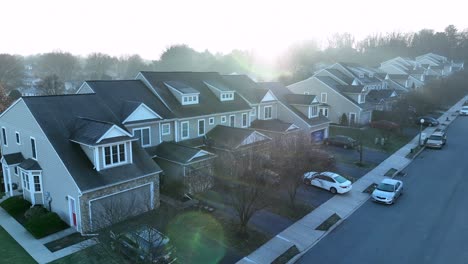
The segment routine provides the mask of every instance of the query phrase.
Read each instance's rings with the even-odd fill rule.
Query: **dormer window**
[[[318,115],[318,106],[316,105],[312,105],[314,106],[309,106],[309,110],[308,115],[309,118],[317,117]]]
[[[104,151],[104,163],[105,167],[113,166],[125,163],[126,161],[126,150],[124,142],[123,144],[119,144],[103,147]]]
[[[360,73],[359,76],[359,78],[364,78],[364,73]]]
[[[221,94],[221,101],[230,101],[234,100],[234,93],[232,92],[226,93],[228,92],[224,92],[222,93]]]
[[[198,95],[186,95],[182,96],[183,100],[182,98],[182,104],[185,105],[198,104]]]

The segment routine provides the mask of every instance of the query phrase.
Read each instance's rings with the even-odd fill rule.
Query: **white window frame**
[[[30,191],[30,184],[29,173],[24,170],[21,170],[21,181],[24,189],[28,191]]]
[[[182,98],[182,103],[183,105],[187,105],[198,104],[199,102],[198,95],[183,95]]]
[[[141,132],[140,144],[142,147],[146,147],[151,146],[151,127],[142,127],[140,128],[134,128],[132,131],[134,138],[135,136],[135,131],[140,130]],[[143,130],[148,130],[148,144],[143,144]]]
[[[322,115],[328,118],[328,108],[326,107],[321,107],[323,108],[319,108],[319,113],[322,113]]]
[[[268,106],[264,106],[264,120],[268,120],[273,119],[272,108],[272,106],[270,105]],[[265,109],[270,109],[269,112],[270,114],[268,118],[267,116],[267,110]]]
[[[31,174],[33,181],[32,180],[33,186],[33,191],[34,189],[33,193],[42,193],[43,191],[42,179],[42,175],[40,172],[39,174],[35,174],[31,173]],[[36,191],[36,188],[35,177],[38,177],[39,179],[39,183],[40,191]]]
[[[19,174],[19,170],[18,166],[14,166],[14,174],[18,176]]]
[[[180,123],[181,125],[180,134],[181,132],[181,139],[186,139],[190,137],[190,130],[189,121],[184,121]],[[184,138],[184,132],[183,134],[184,129],[184,125],[187,125],[187,134]]]
[[[234,98],[234,93],[232,92],[224,92],[222,93],[221,94],[221,101],[232,101]]]
[[[225,116],[221,116],[221,123],[226,123],[227,119],[227,117]]]
[[[123,142],[125,143],[120,143],[103,146],[102,149],[103,167],[106,168],[118,166],[124,164],[126,164],[129,159],[128,156],[127,142]],[[117,156],[118,162],[113,162],[113,146],[117,146],[117,150],[118,154]],[[106,160],[105,149],[108,148],[110,149],[110,164],[106,164]],[[120,145],[123,145],[124,147],[124,161],[120,160]]]
[[[210,117],[209,119],[209,123],[208,121],[209,125],[214,125],[215,122],[215,118],[214,117]]]
[[[32,159],[37,160],[38,154],[37,156],[38,151],[37,150],[37,142],[35,138],[34,137],[30,137],[31,147],[31,149]],[[32,145],[32,141],[34,141],[34,152],[32,146]]]
[[[360,104],[365,103],[365,95],[363,94],[359,94],[358,97],[358,103]]]
[[[245,128],[248,127],[248,114],[246,113],[242,113],[241,126],[241,127]],[[245,125],[244,123],[245,120]]]
[[[321,103],[327,103],[328,97],[327,93],[321,93],[321,97],[320,100],[321,98]],[[324,99],[325,97],[325,101]]]
[[[354,124],[358,123],[357,122],[357,114],[354,112],[349,112],[348,117],[348,119],[349,125]],[[354,115],[354,120],[352,123],[351,120],[351,115]]]
[[[4,146],[8,146],[7,136],[7,132],[5,127],[2,127],[2,143]]]
[[[310,107],[309,105],[309,110],[308,114],[309,118],[317,117],[319,114],[318,105],[311,105]]]
[[[230,115],[229,118],[229,126],[233,127],[235,127],[236,117],[235,115]],[[233,125],[231,126],[231,118],[234,117],[233,121]]]
[[[17,145],[21,145],[21,140],[20,133],[17,131],[15,131],[15,138]]]
[[[198,136],[201,136],[205,135],[206,131],[206,120],[204,119],[199,119],[197,122],[197,132]],[[200,133],[200,122],[203,122],[203,133]]]
[[[161,125],[161,133],[163,136],[168,135],[172,134],[171,133],[171,128],[170,123],[165,123]],[[166,129],[164,128],[167,128],[167,132],[163,131]]]

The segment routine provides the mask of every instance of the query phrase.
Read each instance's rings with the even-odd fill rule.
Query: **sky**
[[[349,32],[359,40],[370,34],[396,31],[405,32],[414,32],[426,28],[442,31],[448,24],[453,24],[460,30],[468,28],[468,20],[465,16],[465,8],[460,5],[461,0],[427,1],[413,0],[376,1],[352,0],[300,1],[296,0],[280,1],[238,0],[234,1],[214,0],[126,0],[0,0],[0,53],[27,55],[61,50],[84,56],[93,52],[101,52],[116,56],[130,54],[139,54],[146,59],[156,60],[167,47],[176,44],[186,44],[198,51],[208,50],[212,52],[228,53],[234,49],[248,50],[265,58],[275,57],[295,43],[312,39],[324,43],[331,34]]]

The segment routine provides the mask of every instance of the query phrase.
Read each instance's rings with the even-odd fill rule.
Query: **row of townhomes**
[[[348,63],[336,63],[318,71],[308,79],[287,86],[292,93],[317,96],[323,115],[329,118],[332,123],[341,123],[345,115],[349,125],[363,125],[371,122],[373,110],[390,110],[392,105],[402,93],[421,88],[428,82],[437,78],[444,78],[464,68],[463,62],[450,61],[445,57],[431,53],[417,57],[413,59],[398,57],[381,63],[380,67],[374,68]]]
[[[222,75],[212,72],[141,72],[132,80],[100,81],[85,81],[76,94],[69,95],[21,97],[0,115],[2,162],[5,187],[8,196],[21,195],[34,205],[41,205],[58,214],[62,219],[82,233],[89,233],[111,223],[106,219],[107,209],[117,207],[132,208],[131,213],[121,217],[128,217],[159,207],[160,182],[181,182],[188,193],[200,192],[213,184],[214,159],[226,153],[239,152],[257,146],[266,146],[277,138],[304,131],[308,133],[312,142],[319,142],[328,136],[330,106],[312,94],[294,94],[279,83],[258,83],[243,75]],[[194,184],[202,180],[204,184]]]

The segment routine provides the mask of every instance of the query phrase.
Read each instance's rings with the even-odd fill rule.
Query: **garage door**
[[[318,130],[311,133],[311,141],[314,143],[318,143],[323,141],[325,134],[325,129],[321,129],[323,130]]]
[[[130,217],[143,213],[152,209],[152,197],[153,199],[151,184],[141,186],[113,194],[108,196],[96,198],[90,201],[90,213],[91,229],[96,230],[103,228],[112,224],[120,222]]]

